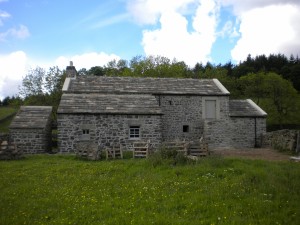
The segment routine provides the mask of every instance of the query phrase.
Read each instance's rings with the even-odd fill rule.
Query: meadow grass
[[[219,157],[210,157],[185,165],[176,165],[167,163],[153,164],[151,160],[141,159],[130,159],[92,162],[77,159],[73,156],[59,155],[33,155],[17,161],[0,161],[0,225],[17,224],[182,224],[299,224],[300,200],[300,164],[289,162],[273,162],[254,160],[226,159]]]
[[[15,114],[13,113],[16,113],[17,109],[12,107],[7,107],[1,106],[0,109],[0,132],[8,132],[9,128],[9,126],[13,118],[8,116]]]
[[[6,117],[11,115],[12,114],[13,114],[18,110],[12,107],[8,107],[0,106],[0,120],[6,118]]]

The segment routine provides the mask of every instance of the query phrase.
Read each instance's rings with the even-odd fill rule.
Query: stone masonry
[[[26,154],[32,154],[49,152],[51,148],[51,117],[52,107],[44,106],[21,106],[20,110],[12,122],[10,126],[9,133],[9,138],[10,142],[16,144],[18,149],[20,149]]]
[[[280,130],[266,133],[263,137],[263,146],[266,147],[271,147],[280,150],[284,151],[297,152],[297,145],[300,145],[299,140],[298,142],[300,133],[298,130],[291,130],[283,129],[285,130]]]
[[[164,141],[197,141],[202,138],[207,141],[210,149],[221,147],[245,147],[249,148],[261,145],[261,137],[265,132],[267,114],[249,99],[245,100],[229,100],[230,94],[222,84],[216,79],[186,79],[164,78],[147,78],[92,76],[85,77],[76,75],[76,70],[72,63],[67,68],[67,78],[64,84],[62,97],[58,111],[58,146],[60,152],[73,152],[77,142],[87,139],[96,144],[101,150],[120,143],[126,150],[131,150],[134,142],[150,140],[153,147],[157,148]],[[140,133],[136,139],[130,138],[130,127],[138,127]]]
[[[203,119],[203,96],[178,96],[167,95],[163,96],[158,96],[155,98],[160,99],[160,105],[163,113],[162,120],[163,127],[162,129],[163,137],[163,141],[183,140],[192,141],[198,140],[204,136],[204,125],[207,120]],[[228,117],[228,104],[229,98],[226,96],[218,96],[217,98],[220,104],[220,116],[219,120],[223,121],[224,119]],[[189,131],[183,132],[183,126],[187,126]]]
[[[161,143],[161,115],[104,115],[100,114],[96,115],[73,114],[75,115],[58,114],[58,126],[59,130],[58,137],[58,146],[61,153],[74,153],[76,144],[82,140],[87,139],[98,145],[100,150],[104,150],[106,148],[110,148],[115,144],[120,143],[126,150],[132,150],[133,143],[138,140],[131,140],[129,137],[129,127],[132,125],[137,125],[141,127],[141,135],[140,140],[144,141],[149,140],[153,147],[158,147]],[[82,129],[89,129],[89,135],[82,135]]]
[[[224,120],[214,121],[205,121],[205,136],[211,148],[226,148],[230,147],[239,148],[247,148],[262,147],[262,136],[266,133],[266,129],[265,118],[252,118],[236,117],[232,117]]]
[[[162,133],[163,141],[184,140],[192,140],[199,139],[203,134],[203,128],[202,109],[201,111],[202,103],[202,98],[195,96],[175,96],[168,95],[164,96],[159,96],[155,97],[160,100],[160,106],[163,113],[162,120]],[[183,131],[183,126],[188,126],[188,130]]]

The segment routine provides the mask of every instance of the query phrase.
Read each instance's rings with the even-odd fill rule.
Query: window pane
[[[129,130],[129,138],[136,139],[136,138],[140,138],[140,127],[138,126],[131,126]]]
[[[215,119],[216,117],[216,100],[206,100],[205,103],[205,118],[210,119]]]

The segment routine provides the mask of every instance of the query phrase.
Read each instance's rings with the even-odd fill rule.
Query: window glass
[[[140,126],[130,126],[129,133],[129,138],[132,139],[139,139],[140,137]]]

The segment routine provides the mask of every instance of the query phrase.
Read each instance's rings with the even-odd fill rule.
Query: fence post
[[[300,152],[300,131],[298,131],[297,134],[297,141],[296,150],[296,154],[299,154]]]

